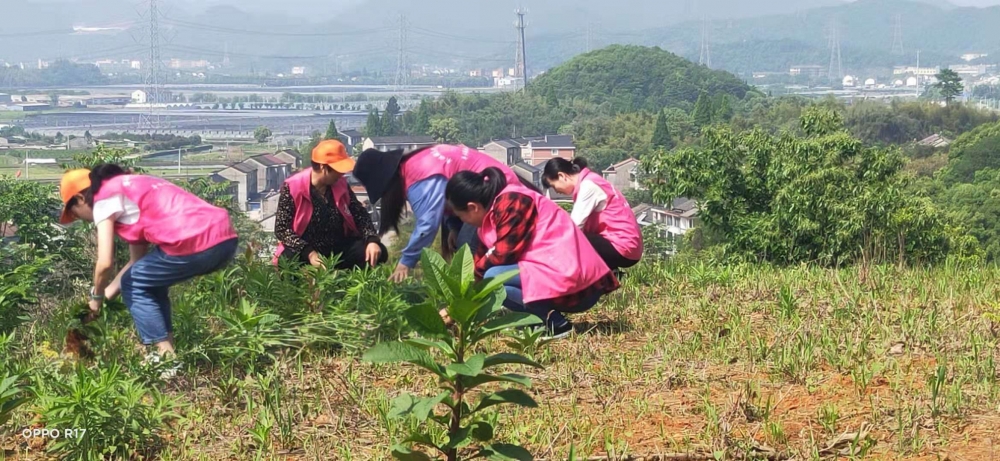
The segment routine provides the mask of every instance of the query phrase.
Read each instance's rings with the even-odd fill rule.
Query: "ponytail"
[[[503,172],[497,168],[491,166],[480,173],[469,171],[462,171],[453,176],[446,186],[446,199],[453,209],[460,211],[468,210],[468,203],[477,203],[488,209],[500,193],[507,185],[507,181]]]
[[[94,201],[94,197],[100,190],[104,182],[115,177],[127,174],[127,172],[119,165],[112,163],[103,163],[97,165],[91,169],[89,176],[91,185],[84,194],[87,204],[93,207]]]
[[[570,161],[557,157],[546,162],[543,172],[543,177],[548,180],[554,180],[558,178],[559,173],[570,175],[574,175],[578,174],[584,169],[588,168],[588,163],[584,157],[577,157]]]

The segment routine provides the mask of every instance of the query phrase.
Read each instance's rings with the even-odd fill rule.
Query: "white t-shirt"
[[[139,219],[139,208],[136,203],[130,200],[122,194],[118,194],[95,202],[92,210],[95,224],[108,219],[114,219],[116,222],[127,225],[135,224]]]
[[[608,196],[597,184],[589,180],[583,180],[580,184],[580,189],[575,202],[571,213],[571,217],[573,221],[577,226],[582,228],[589,217],[592,213],[603,211],[607,205]]]

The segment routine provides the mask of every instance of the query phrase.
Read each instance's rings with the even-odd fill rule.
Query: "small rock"
[[[905,344],[901,342],[893,344],[889,351],[889,355],[902,355],[904,352]]]
[[[318,427],[327,427],[333,425],[333,419],[326,415],[319,415],[313,422],[313,426]]]

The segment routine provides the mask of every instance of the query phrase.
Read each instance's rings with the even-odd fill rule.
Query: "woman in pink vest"
[[[519,268],[519,275],[505,284],[507,297],[503,305],[509,309],[534,314],[544,321],[550,338],[562,337],[572,332],[572,325],[563,314],[582,312],[591,309],[603,295],[619,288],[618,280],[567,215],[551,200],[517,182],[509,183],[500,169],[488,168],[483,172],[464,171],[457,174],[449,181],[446,191],[448,204],[463,222],[479,228],[478,234],[481,244],[476,256],[475,267],[479,278],[489,278]]]
[[[571,217],[574,223],[581,228],[591,244],[608,266],[615,270],[634,266],[641,259],[643,252],[643,240],[639,224],[630,206],[624,196],[602,177],[589,170],[585,158],[576,158],[571,162],[561,158],[553,158],[546,163],[543,173],[543,181],[558,192],[564,194],[572,194],[574,202]]]
[[[66,225],[78,219],[95,223],[97,228],[97,257],[90,299],[91,317],[98,313],[106,298],[114,298],[120,293],[132,316],[140,338],[145,345],[154,345],[157,351],[150,354],[146,360],[157,362],[167,354],[173,355],[174,348],[169,287],[186,280],[222,269],[232,260],[237,249],[238,239],[227,210],[213,206],[169,181],[152,176],[128,174],[117,164],[100,164],[90,171],[84,169],[69,171],[62,177],[60,191],[64,207],[60,222]],[[129,261],[116,275],[114,265],[115,235],[129,244]],[[177,371],[175,367],[169,370],[170,376]]]
[[[340,255],[337,269],[356,268],[384,263],[388,257],[388,251],[381,243],[368,212],[351,190],[344,175],[352,171],[356,162],[349,157],[343,144],[336,140],[326,140],[319,143],[311,152],[311,167],[290,177],[281,188],[275,222],[275,236],[280,242],[273,262],[278,263],[279,257],[317,266],[321,264],[320,256],[329,257],[335,254]]]
[[[404,154],[403,149],[387,152],[369,149],[360,155],[353,174],[365,187],[373,204],[381,200],[380,231],[383,235],[391,229],[398,231],[398,223],[408,200],[416,219],[415,229],[391,278],[398,282],[408,277],[409,271],[417,265],[422,250],[431,245],[440,227],[442,232],[442,246],[447,256],[465,243],[475,252],[475,229],[462,224],[457,218],[445,220],[446,212],[444,193],[448,180],[461,171],[481,172],[490,166],[502,171],[508,182],[516,183],[521,181],[514,171],[485,153],[463,146],[439,144]]]

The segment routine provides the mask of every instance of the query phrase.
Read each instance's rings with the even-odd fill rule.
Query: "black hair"
[[[398,233],[398,225],[404,209],[406,205],[406,196],[403,182],[400,171],[397,169],[387,188],[380,199],[380,219],[379,232],[382,236],[390,230],[394,230]]]
[[[91,186],[81,192],[86,204],[92,207],[94,204],[94,197],[100,190],[105,181],[112,178],[129,173],[119,165],[112,163],[103,163],[97,165],[92,168],[89,174]],[[66,205],[69,207],[75,205],[78,200],[72,200]]]
[[[588,167],[588,163],[586,159],[582,157],[576,157],[571,161],[561,158],[554,158],[546,162],[543,170],[542,179],[543,186],[546,188],[551,188],[549,181],[557,179],[560,173],[571,175],[579,174],[584,169]]]
[[[468,203],[477,203],[488,209],[500,193],[507,185],[506,177],[500,169],[491,166],[480,173],[469,171],[461,171],[451,178],[446,187],[446,199],[453,209],[464,212],[468,207]]]

